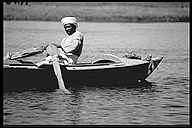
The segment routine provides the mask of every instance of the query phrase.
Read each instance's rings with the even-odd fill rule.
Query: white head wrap
[[[64,17],[66,18],[62,18],[61,21],[61,22],[63,25],[67,24],[71,23],[69,24],[74,24],[76,27],[77,29],[78,25],[77,20],[75,17]]]

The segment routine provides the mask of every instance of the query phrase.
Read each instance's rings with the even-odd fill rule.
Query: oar
[[[58,56],[58,52],[57,47],[53,45],[49,45],[47,48],[47,50],[48,54],[52,57],[53,63],[53,68],[58,81],[59,87],[60,89],[64,90],[65,93],[70,94],[72,93],[68,90],[66,88],[64,84],[63,78],[61,72],[59,61]]]

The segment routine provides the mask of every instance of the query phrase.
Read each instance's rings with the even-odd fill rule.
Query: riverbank
[[[9,5],[4,3],[3,6],[3,20],[30,20],[51,21],[59,21],[62,17],[67,16],[73,16],[77,17],[80,21],[99,22],[189,22],[190,17],[189,16],[189,2],[28,2],[28,5],[22,4],[24,5],[17,5],[13,3]]]

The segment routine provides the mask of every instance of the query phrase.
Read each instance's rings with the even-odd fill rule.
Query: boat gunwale
[[[67,65],[61,64],[61,68],[63,69],[70,70],[78,70],[76,71],[85,70],[91,70],[108,69],[114,68],[127,67],[131,67],[139,65],[148,64],[151,62],[142,60],[134,59],[127,59],[127,63],[126,61],[124,62],[107,63],[79,63],[71,65]],[[29,64],[25,63],[26,64],[4,64],[3,68],[16,68],[35,69],[39,70],[43,69],[47,69],[47,68],[51,67],[52,64],[45,64],[39,67],[37,65],[33,64]],[[163,58],[159,59],[155,59],[154,61],[159,61],[161,62]],[[132,62],[135,61],[134,63],[129,63],[128,60],[132,60]],[[140,63],[137,63],[138,62]]]

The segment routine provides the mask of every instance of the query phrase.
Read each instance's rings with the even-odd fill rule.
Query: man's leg
[[[70,94],[70,93],[65,87],[61,71],[58,57],[59,53],[59,52],[56,46],[52,45],[51,45],[47,47],[47,51],[50,56],[52,56],[53,64],[54,71],[58,81],[59,87],[59,88],[64,90],[66,93]]]

